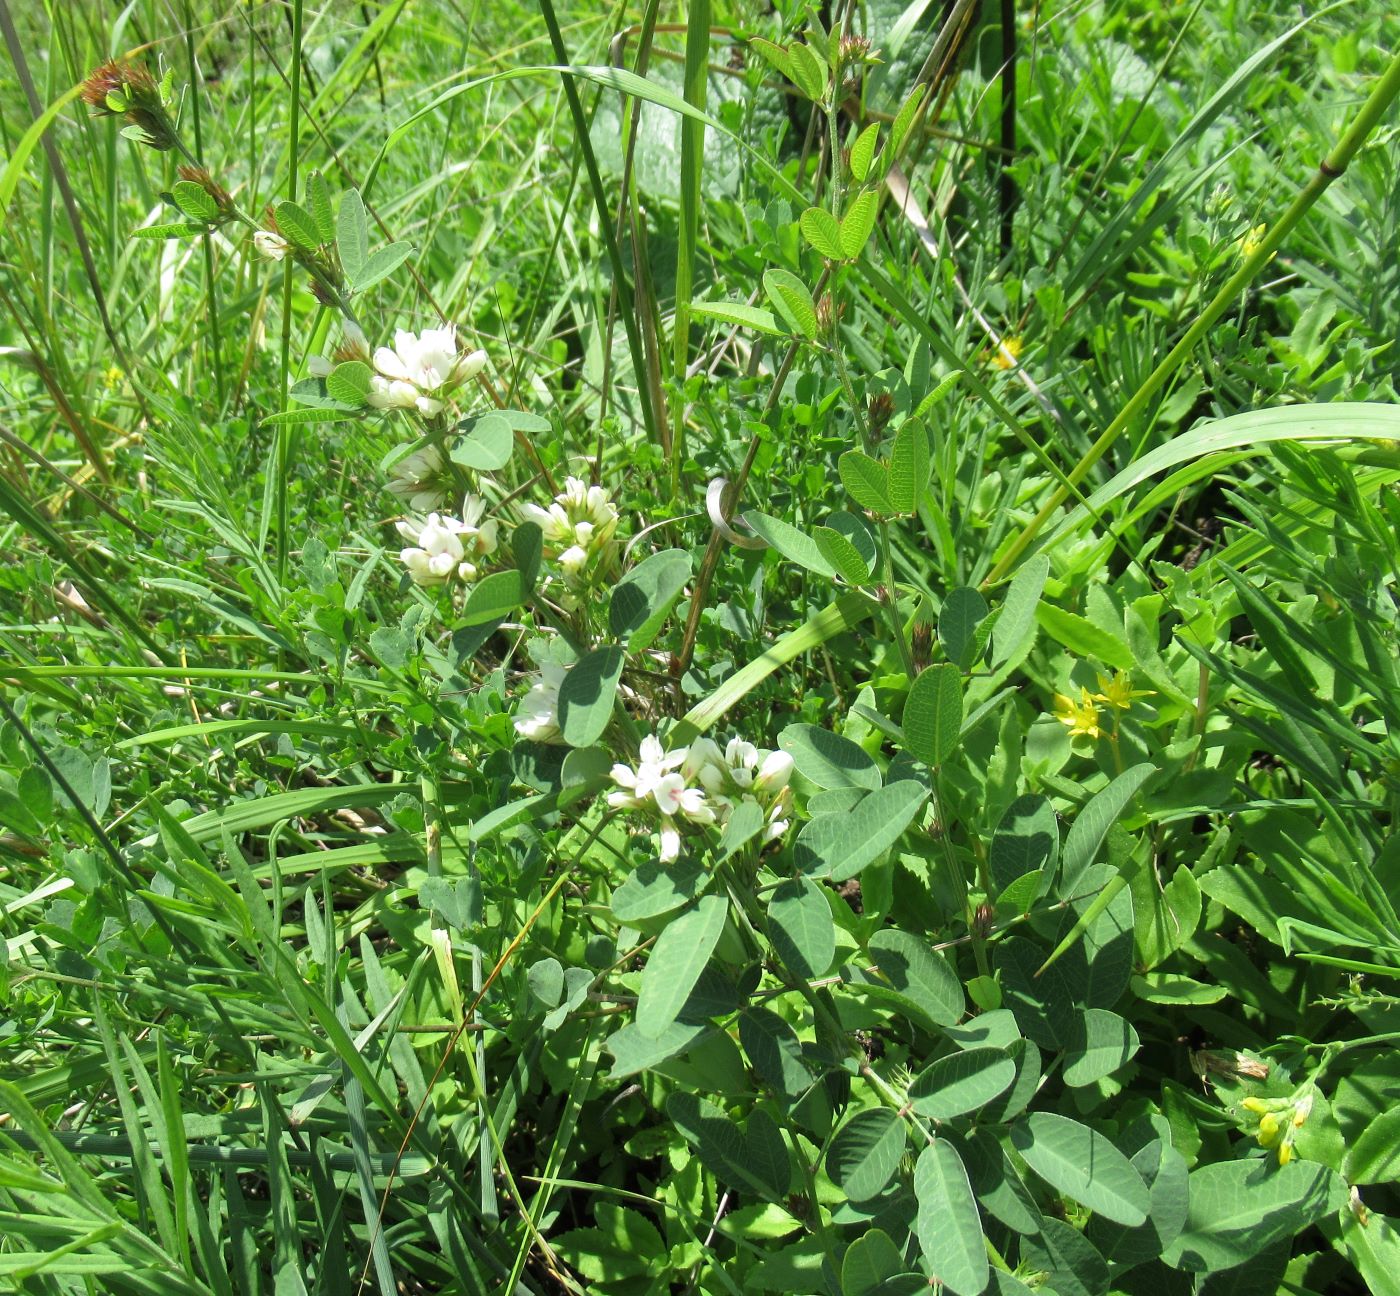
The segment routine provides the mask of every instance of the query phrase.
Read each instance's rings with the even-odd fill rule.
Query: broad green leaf
[[[687,1141],[695,1146],[705,1167],[723,1182],[740,1189],[752,1191],[760,1198],[774,1199],[781,1196],[776,1184],[764,1177],[781,1172],[775,1163],[771,1134],[777,1129],[762,1128],[752,1139],[718,1106],[689,1092],[675,1092],[666,1099],[666,1115]]]
[[[508,570],[487,575],[473,586],[468,596],[459,624],[464,627],[478,626],[503,618],[520,606],[526,596],[525,584],[519,571]]]
[[[329,244],[335,239],[336,231],[332,210],[329,187],[322,173],[318,171],[312,171],[308,176],[306,190],[306,198],[322,244]]]
[[[1230,988],[1224,984],[1204,982],[1178,974],[1154,972],[1132,976],[1130,983],[1133,994],[1147,1002],[1165,1004],[1188,1005],[1205,1005],[1219,1002],[1230,994]]]
[[[305,250],[314,252],[320,245],[319,231],[313,218],[306,210],[292,200],[285,199],[276,204],[275,212],[278,229],[290,242]]]
[[[1152,764],[1143,762],[1126,770],[1090,799],[1079,811],[1065,839],[1059,888],[1060,894],[1065,897],[1073,896],[1076,885],[1087,868],[1094,863],[1105,837],[1146,781],[1156,770]]]
[[[514,447],[514,434],[508,422],[497,413],[490,413],[462,425],[470,428],[468,434],[460,437],[452,444],[450,456],[453,461],[473,470],[490,472],[502,469],[510,462]]]
[[[853,877],[880,857],[898,841],[927,798],[927,790],[921,783],[905,780],[871,792],[850,813],[825,815],[811,820],[801,830],[794,848],[794,857],[799,871],[810,875],[840,881]]]
[[[640,652],[652,644],[683,592],[692,574],[692,557],[687,551],[672,549],[650,555],[624,575],[614,588],[609,607],[609,627],[611,632],[629,651]]]
[[[770,1009],[750,1006],[742,1011],[739,1018],[739,1031],[741,1044],[758,1076],[787,1098],[797,1098],[806,1093],[813,1083],[814,1077],[804,1061],[802,1046],[792,1026]]]
[[[939,1121],[949,1120],[982,1107],[1007,1090],[1016,1078],[1016,1064],[1002,1049],[982,1047],[960,1050],[938,1059],[920,1073],[909,1086],[911,1105],[916,1112]]]
[[[676,1020],[711,956],[723,930],[728,910],[727,900],[719,896],[707,895],[700,898],[696,906],[670,921],[652,949],[643,971],[638,998],[636,1022],[640,1032],[657,1040]]]
[[[959,1141],[959,1151],[982,1212],[1021,1234],[1031,1234],[1041,1230],[1042,1217],[1033,1198],[1003,1148],[999,1139],[989,1128],[976,1128]]]
[[[828,526],[817,526],[813,532],[813,538],[818,550],[840,577],[851,585],[858,586],[868,583],[870,576],[869,568],[853,544],[842,533]]]
[[[874,157],[879,131],[879,123],[872,122],[860,132],[850,149],[850,166],[851,174],[858,183],[864,183],[870,172],[870,167]]]
[[[791,331],[809,340],[816,339],[818,332],[816,311],[810,292],[800,279],[786,270],[775,268],[764,272],[763,283],[766,294],[778,313],[788,325]]]
[[[940,766],[957,750],[963,718],[962,680],[958,667],[948,662],[926,667],[913,681],[905,705],[902,721],[906,750],[917,759],[932,767]]]
[[[697,301],[691,303],[690,312],[694,318],[712,319],[735,326],[746,327],[771,336],[781,336],[785,331],[779,324],[777,318],[772,312],[740,302],[713,302]]]
[[[873,758],[858,744],[839,734],[813,725],[800,723],[787,726],[778,736],[778,746],[792,756],[797,772],[819,788],[827,789],[855,787],[874,791],[881,786],[881,776]]]
[[[989,610],[985,601],[977,590],[967,587],[960,587],[949,592],[939,612],[938,623],[939,640],[949,661],[961,670],[971,669],[986,639],[979,637],[978,630],[988,616]]]
[[[1134,668],[1134,659],[1128,643],[1086,618],[1064,610],[1052,604],[1041,602],[1036,606],[1035,614],[1038,624],[1057,642],[1077,656],[1088,658],[1114,668],[1128,671]]]
[[[804,43],[797,43],[789,47],[788,53],[791,64],[791,78],[798,87],[812,101],[817,102],[823,100],[828,82],[828,68],[811,47]]]
[[[866,1201],[879,1195],[898,1171],[907,1143],[905,1122],[897,1113],[885,1106],[859,1111],[849,1118],[832,1139],[826,1155],[826,1171],[832,1181],[853,1201]]]
[[[1035,1112],[1018,1122],[1011,1130],[1012,1143],[1030,1168],[1053,1188],[1091,1210],[1121,1224],[1136,1226],[1145,1221],[1149,1200],[1147,1187],[1126,1156],[1105,1136],[1074,1120],[1049,1112]]]
[[[901,105],[892,124],[889,151],[891,160],[898,161],[903,152],[906,140],[927,93],[927,88],[923,85],[916,85]]]
[[[363,406],[369,391],[372,371],[365,362],[352,360],[337,364],[326,378],[326,393],[333,399],[349,405]]]
[[[756,800],[744,800],[733,808],[722,832],[716,855],[718,863],[730,858],[761,832],[767,822],[764,808]]]
[[[1132,1163],[1149,1187],[1148,1219],[1140,1226],[1131,1229],[1097,1216],[1088,1223],[1087,1235],[1105,1259],[1124,1266],[1142,1263],[1157,1258],[1178,1237],[1186,1221],[1188,1208],[1188,1168],[1182,1155],[1168,1143],[1155,1139],[1133,1156]]]
[[[1209,1273],[1247,1263],[1272,1246],[1293,1238],[1308,1226],[1342,1207],[1347,1193],[1340,1178],[1324,1165],[1296,1160],[1280,1167],[1271,1156],[1206,1164],[1189,1174],[1188,1213],[1183,1231],[1163,1252],[1164,1263],[1194,1273]]]
[[[750,510],[742,516],[747,526],[785,557],[803,567],[825,577],[832,578],[837,574],[810,536],[778,518]]]
[[[1349,1147],[1344,1164],[1344,1171],[1348,1182],[1358,1184],[1393,1183],[1400,1179],[1400,1107],[1393,1107],[1373,1119]]]
[[[1081,1087],[1095,1082],[1111,1074],[1126,1063],[1139,1049],[1137,1033],[1129,1022],[1117,1014],[1101,1008],[1088,1008],[1077,1013],[1070,1031],[1065,1052],[1063,1079],[1069,1087]]]
[[[1339,1233],[1333,1243],[1354,1265],[1371,1296],[1400,1296],[1400,1226],[1395,1219],[1370,1211],[1364,1224],[1351,1209],[1343,1209],[1339,1214]]]
[[[590,651],[567,672],[559,690],[558,707],[559,727],[565,742],[576,748],[589,747],[601,738],[612,717],[617,688],[625,659],[623,649],[615,645],[607,645]]]
[[[989,850],[989,866],[993,892],[1001,893],[1019,879],[1033,872],[1053,870],[1059,851],[1059,827],[1053,808],[1045,797],[1033,793],[1018,798],[1007,808],[997,826]]]
[[[1058,1296],[1107,1296],[1111,1282],[1109,1267],[1096,1249],[1080,1230],[1063,1220],[1045,1216],[1037,1233],[1022,1239],[1022,1254],[1029,1267],[1044,1274]]]
[[[667,864],[654,860],[641,865],[613,892],[610,903],[613,916],[619,924],[636,925],[679,909],[698,896],[706,884],[707,875],[698,863],[683,861]]]
[[[1008,586],[993,630],[991,659],[993,667],[999,667],[1011,661],[1034,640],[1037,623],[1037,609],[1049,571],[1049,559],[1043,554],[1037,554],[1024,562]]]
[[[827,260],[841,260],[843,256],[840,234],[840,226],[836,218],[828,211],[819,207],[809,207],[802,215],[799,222],[802,233],[811,247]]]
[[[193,236],[207,232],[207,226],[203,223],[184,221],[146,226],[132,231],[130,238],[151,240]]]
[[[889,474],[885,466],[860,450],[851,450],[842,454],[838,461],[838,469],[843,486],[859,507],[882,516],[891,516],[895,511],[890,501]]]
[[[841,1296],[887,1296],[886,1283],[904,1271],[905,1266],[901,1252],[886,1232],[878,1228],[869,1228],[852,1242],[842,1258],[841,1277]]]
[[[219,207],[214,198],[197,182],[186,180],[181,180],[172,185],[171,195],[180,211],[193,220],[207,223],[215,221],[219,215]]]
[[[527,595],[534,589],[542,556],[542,533],[537,524],[528,521],[519,523],[511,535],[510,545],[516,568],[519,572],[523,590]]]
[[[794,973],[809,980],[825,975],[836,955],[835,925],[830,906],[820,885],[809,878],[799,877],[785,880],[771,893],[767,909],[767,927],[769,938],[784,964]]]
[[[791,1182],[791,1160],[781,1131],[775,1121],[761,1107],[751,1112],[745,1124],[743,1148],[745,1163],[750,1172],[762,1183],[767,1200],[781,1203],[788,1192]]]
[[[356,293],[364,291],[388,277],[414,252],[413,246],[406,242],[395,242],[378,249],[367,258],[358,275],[350,279],[352,288]]]
[[[355,413],[355,411],[341,408],[338,402],[335,408],[309,408],[286,411],[262,417],[259,421],[264,426],[282,426],[332,422],[343,420]]]
[[[1020,1038],[1006,1046],[1006,1050],[1016,1067],[1016,1078],[1006,1093],[989,1105],[981,1118],[988,1123],[1006,1124],[1026,1110],[1038,1092],[1043,1073],[1039,1048],[1031,1039]]]
[[[891,508],[897,514],[911,515],[915,513],[920,499],[928,484],[930,469],[928,438],[923,423],[915,419],[908,419],[899,427],[891,450],[888,471],[888,497]]]
[[[858,193],[839,223],[839,242],[841,253],[846,260],[855,260],[860,256],[873,230],[878,212],[878,193],[871,188]]]
[[[788,49],[761,37],[750,37],[749,42],[750,47],[757,52],[771,65],[790,80],[795,80],[792,71],[792,61]]]
[[[350,189],[341,196],[337,217],[337,248],[342,267],[349,282],[354,283],[363,272],[368,258],[368,230],[365,206],[358,190]]]
[[[827,515],[824,525],[840,533],[855,549],[867,569],[873,573],[877,563],[877,546],[875,538],[866,520],[858,514],[842,510],[835,510]]]
[[[915,1166],[914,1185],[918,1206],[915,1231],[929,1271],[955,1296],[978,1296],[987,1286],[990,1276],[981,1219],[965,1168],[950,1140],[941,1138],[923,1149]]]
[[[604,1046],[614,1056],[614,1063],[609,1073],[610,1079],[619,1080],[641,1073],[648,1072],[670,1058],[689,1049],[705,1034],[708,1028],[703,1025],[677,1021],[673,1022],[655,1039],[642,1032],[635,1022],[629,1022],[611,1035]]]
[[[913,1004],[928,1021],[939,1027],[953,1026],[962,1016],[966,1007],[962,983],[943,955],[931,949],[929,943],[910,933],[894,928],[883,928],[870,939],[867,949],[883,980],[895,994]]]

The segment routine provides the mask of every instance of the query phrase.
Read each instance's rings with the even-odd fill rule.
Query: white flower
[[[371,379],[368,403],[377,409],[399,408],[414,409],[427,416],[437,415],[444,407],[445,398],[461,384],[477,374],[484,366],[487,358],[484,351],[459,353],[454,324],[417,333],[397,329],[392,347],[384,346],[374,351],[372,362],[376,372]]]
[[[761,749],[743,739],[731,739],[722,752],[716,743],[706,737],[692,742],[684,773],[701,784],[718,823],[726,825],[737,803],[754,802],[765,812],[764,842],[775,840],[787,830],[792,799],[789,783],[793,767],[793,758],[786,752]]]
[[[253,239],[254,247],[259,254],[273,261],[281,261],[286,255],[290,247],[286,239],[271,231],[259,230],[254,233]]]
[[[559,691],[569,668],[553,663],[545,663],[521,703],[514,722],[514,729],[523,737],[534,742],[549,743],[558,741],[561,736],[558,717]]]
[[[496,551],[497,525],[495,520],[481,521],[486,505],[481,498],[469,495],[464,503],[461,519],[431,512],[425,520],[401,520],[397,525],[400,535],[413,543],[401,551],[400,558],[415,583],[426,586],[444,583],[455,576],[465,582],[475,581],[478,574],[477,560]]]
[[[426,512],[438,509],[450,498],[452,486],[446,460],[437,446],[429,444],[401,459],[392,467],[386,487],[389,492],[405,502],[413,511]]]
[[[615,550],[612,538],[619,522],[619,514],[603,487],[587,485],[582,479],[571,477],[547,508],[528,502],[517,506],[522,521],[534,523],[541,529],[544,552],[559,563],[566,593],[560,600],[566,606],[578,603],[578,594],[605,574]]]
[[[319,355],[308,358],[307,365],[308,372],[314,377],[323,378],[328,377],[335,367],[334,361],[327,357]]]
[[[613,765],[611,777],[618,788],[608,796],[609,804],[616,808],[657,813],[660,818],[661,860],[670,863],[678,857],[680,846],[679,820],[700,824],[713,823],[716,819],[715,809],[708,802],[702,789],[690,786],[686,774],[677,770],[687,765],[689,751],[685,747],[667,754],[657,738],[649,736],[641,742],[638,765],[634,768],[621,763]]]

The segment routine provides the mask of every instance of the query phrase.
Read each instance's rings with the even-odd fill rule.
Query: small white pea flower
[[[652,813],[659,815],[660,855],[663,862],[671,862],[678,858],[680,847],[680,821],[703,825],[715,822],[716,814],[701,788],[692,787],[682,769],[687,765],[689,749],[683,748],[667,753],[655,736],[649,736],[642,741],[636,768],[620,763],[613,765],[611,777],[618,788],[608,796],[608,803],[615,808]]]
[[[528,740],[543,743],[558,742],[561,737],[558,713],[560,688],[569,668],[553,663],[545,663],[521,703],[514,721],[515,731]]]
[[[328,377],[335,367],[334,361],[327,357],[319,355],[308,358],[307,365],[308,372],[314,377],[323,378]]]
[[[413,543],[401,551],[400,558],[415,583],[426,586],[445,583],[455,577],[467,583],[474,581],[479,574],[478,560],[494,552],[497,544],[497,524],[494,519],[482,522],[486,504],[480,497],[470,496],[465,500],[461,518],[430,513],[425,520],[402,520],[396,525],[401,535]]]
[[[281,261],[287,254],[289,247],[287,240],[278,234],[268,230],[259,230],[254,233],[253,240],[255,250],[264,257],[274,261]]]
[[[534,523],[541,530],[544,553],[559,563],[565,590],[559,601],[566,607],[577,606],[583,592],[606,577],[616,551],[613,537],[620,518],[606,491],[600,486],[589,486],[582,479],[571,477],[547,508],[526,501],[517,507],[522,521]]]
[[[447,461],[437,446],[429,444],[410,454],[393,465],[385,488],[416,512],[429,512],[438,510],[450,499],[453,487]]]
[[[485,351],[459,353],[454,324],[417,333],[397,329],[393,347],[383,346],[374,351],[372,361],[375,369],[367,399],[371,406],[382,409],[398,408],[413,409],[426,416],[434,416],[443,410],[446,396],[485,367]]]

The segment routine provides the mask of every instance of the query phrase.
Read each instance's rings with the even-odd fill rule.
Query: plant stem
[[[881,600],[886,609],[892,634],[896,643],[907,679],[912,684],[916,674],[910,648],[899,617],[889,534],[889,522],[882,518],[878,524],[882,580],[884,584],[884,591]]]
[[[300,115],[300,81],[303,28],[303,0],[292,0],[292,41],[290,75],[290,107],[287,199],[295,201],[297,194]],[[287,477],[292,426],[280,423],[276,429],[275,480],[276,516],[276,570],[279,587],[285,585],[289,550]],[[292,293],[294,261],[289,257],[284,263],[280,368],[281,410],[286,413],[290,398],[290,357]]]

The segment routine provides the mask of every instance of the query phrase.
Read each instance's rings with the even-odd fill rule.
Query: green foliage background
[[[0,511],[9,562],[0,570],[0,1288],[29,1293],[651,1292],[1193,1294],[1400,1292],[1400,1017],[1400,713],[1398,20],[1385,3],[1014,6],[1014,43],[991,4],[681,5],[174,3],[0,4],[10,62],[0,88]],[[502,520],[571,473],[602,481],[623,513],[627,576],[568,614],[551,601],[527,526],[465,599],[404,580],[384,480],[406,425],[359,409],[368,373],[317,383],[306,364],[340,339],[304,273],[258,258],[247,231],[178,189],[174,156],[141,147],[68,94],[96,64],[130,51],[174,75],[182,137],[246,213],[289,199],[341,212],[332,246],[372,344],[451,319],[492,364],[465,399],[456,459]],[[675,748],[707,731],[793,756],[794,824],[773,846],[749,816],[690,834],[675,865],[606,800],[608,768],[657,731]],[[562,747],[519,742],[512,721],[532,665],[581,656]],[[877,61],[831,74],[830,24],[869,38]],[[1003,135],[1004,65],[1015,67],[1015,139]]]

